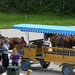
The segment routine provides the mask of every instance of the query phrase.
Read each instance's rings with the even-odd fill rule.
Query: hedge
[[[75,13],[75,0],[1,0],[0,3],[0,11],[9,12],[7,11],[12,12],[17,12],[26,13],[30,13],[33,12],[31,13],[45,12],[52,12],[59,13],[70,14]]]

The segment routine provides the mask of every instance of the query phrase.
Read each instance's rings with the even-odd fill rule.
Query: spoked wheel
[[[30,68],[31,68],[31,65],[29,60],[28,59],[24,59],[23,61],[22,59],[21,65],[22,69],[26,71]]]
[[[43,60],[41,60],[40,63],[42,67],[43,68],[47,68],[49,66],[50,62],[46,62]]]
[[[63,75],[72,75],[73,74],[73,70],[72,66],[68,65],[64,65],[62,68]]]

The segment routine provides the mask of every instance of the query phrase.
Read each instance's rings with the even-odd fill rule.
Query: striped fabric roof
[[[34,32],[43,33],[50,33],[54,34],[67,35],[75,35],[75,27],[61,26],[48,25],[44,25],[34,24],[16,24],[18,25],[14,25],[13,24],[12,29],[18,29],[22,31]]]

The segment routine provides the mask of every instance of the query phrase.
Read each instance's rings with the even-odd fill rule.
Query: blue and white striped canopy
[[[75,27],[61,26],[48,25],[44,25],[34,24],[16,24],[18,25],[14,25],[13,24],[12,29],[18,29],[22,31],[34,32],[43,33],[50,33],[54,34],[67,35],[75,35]]]

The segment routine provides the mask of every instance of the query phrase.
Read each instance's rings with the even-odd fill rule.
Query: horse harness
[[[54,44],[53,43],[55,40],[59,35],[56,35],[52,41],[51,42],[53,46]]]
[[[56,37],[51,41],[52,45],[53,43],[59,35],[54,36]],[[72,39],[68,36],[67,36],[69,39],[69,44],[72,44]],[[62,39],[62,37],[64,36],[60,35],[60,44]]]
[[[72,40],[68,35],[69,40],[69,44],[72,44]]]

